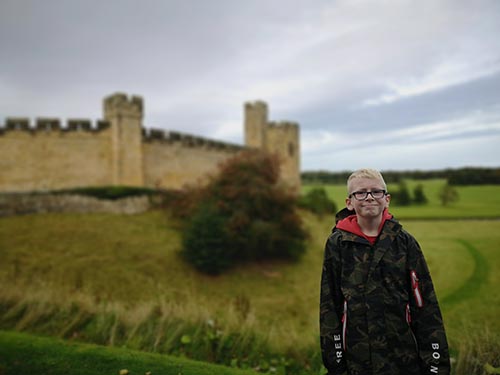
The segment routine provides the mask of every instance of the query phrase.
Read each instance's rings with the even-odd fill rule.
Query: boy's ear
[[[349,210],[353,211],[354,210],[354,206],[352,205],[351,198],[347,197],[345,201],[346,202],[346,206]]]

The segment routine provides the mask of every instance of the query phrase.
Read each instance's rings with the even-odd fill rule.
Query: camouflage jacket
[[[330,375],[345,374],[353,375],[386,374],[416,375],[431,374],[448,375],[450,371],[448,347],[440,310],[427,265],[418,243],[395,219],[388,219],[385,224],[373,247],[367,240],[349,232],[334,228],[326,243],[321,284],[320,313],[320,336],[323,362]]]

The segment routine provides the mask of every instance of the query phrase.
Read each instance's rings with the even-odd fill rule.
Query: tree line
[[[425,171],[417,170],[395,171],[382,171],[384,178],[387,183],[398,183],[404,179],[414,179],[421,180],[442,178],[447,180],[450,185],[496,185],[500,184],[500,168],[472,167],[463,167],[465,168],[453,169],[433,170]],[[352,171],[342,171],[338,172],[324,171],[306,171],[301,173],[302,183],[344,184]]]

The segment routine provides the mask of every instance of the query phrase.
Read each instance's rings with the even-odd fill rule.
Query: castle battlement
[[[142,97],[138,96],[131,96],[130,98],[124,93],[116,93],[105,98],[103,104],[103,110],[105,119],[108,119],[118,112],[122,115],[142,118],[144,110],[144,105]]]
[[[267,113],[268,109],[268,108],[267,104],[263,101],[259,100],[251,102],[246,102],[245,105],[245,110],[254,110],[263,111]]]
[[[210,139],[198,136],[172,131],[167,131],[160,129],[151,129],[143,128],[142,133],[144,142],[158,142],[172,144],[178,143],[183,146],[223,150],[229,150],[238,151],[243,149],[244,147],[240,145]]]
[[[278,128],[294,130],[299,128],[299,127],[298,123],[287,121],[270,121],[272,122],[268,122],[268,126],[272,128]]]
[[[48,118],[44,117],[36,118],[34,123],[32,124],[30,118],[18,117],[7,117],[4,126],[0,125],[0,135],[10,131],[24,131],[29,132],[34,135],[38,132],[56,131],[61,132],[72,132],[76,131],[99,132],[110,127],[110,122],[103,120],[98,120],[93,123],[90,119],[67,119],[64,127],[63,122],[57,118]]]

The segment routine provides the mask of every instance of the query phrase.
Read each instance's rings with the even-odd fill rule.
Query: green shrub
[[[299,202],[299,206],[308,210],[318,215],[329,214],[335,214],[337,210],[336,204],[331,200],[328,197],[327,193],[325,189],[321,187],[312,189],[305,195],[300,198]]]
[[[123,198],[135,196],[150,195],[158,192],[153,189],[142,187],[120,186],[104,186],[102,187],[86,187],[67,189],[57,191],[54,193],[61,194],[74,194],[94,197],[99,199],[110,200],[115,200]]]
[[[184,254],[189,253],[185,258],[193,262],[202,262],[196,259],[201,256],[208,265],[220,261],[206,259],[210,257],[221,257],[225,263],[212,268],[193,263],[198,269],[212,273],[220,272],[233,263],[262,259],[279,258],[298,259],[305,250],[306,233],[302,227],[302,223],[295,210],[297,206],[297,198],[289,193],[286,186],[281,184],[279,178],[279,161],[275,156],[258,151],[248,150],[240,153],[221,165],[217,174],[211,178],[207,186],[197,189],[189,189],[178,206],[182,208],[184,217],[189,217],[184,236]]]
[[[187,261],[200,271],[210,274],[218,274],[230,267],[234,262],[234,258],[231,247],[228,246],[228,234],[226,230],[227,218],[221,215],[211,201],[200,205],[189,222],[183,233],[183,247],[182,254]]]

